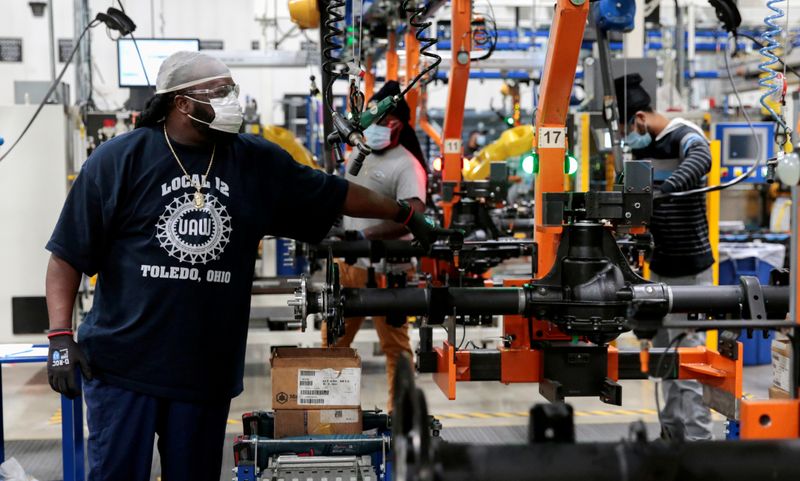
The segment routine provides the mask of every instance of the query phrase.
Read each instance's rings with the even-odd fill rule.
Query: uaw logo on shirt
[[[164,213],[158,219],[156,236],[161,246],[172,257],[192,265],[199,264],[205,264],[218,258],[223,252],[230,239],[231,227],[231,218],[228,214],[225,206],[221,204],[218,197],[210,193],[205,193],[205,204],[201,209],[195,206],[193,193],[186,193],[175,198],[166,208]]]

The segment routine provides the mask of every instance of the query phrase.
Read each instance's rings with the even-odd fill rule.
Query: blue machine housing
[[[597,23],[597,27],[605,31],[631,32],[634,27],[634,19],[636,11],[636,6],[634,1],[630,0],[600,0],[592,5],[594,15]]]

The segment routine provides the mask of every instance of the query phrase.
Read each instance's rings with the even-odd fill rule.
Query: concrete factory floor
[[[59,397],[49,389],[44,366],[24,364],[12,365],[2,364],[6,457],[16,457],[31,475],[42,481],[61,479],[60,442],[61,434]],[[524,441],[526,434],[527,412],[532,403],[543,402],[535,384],[505,385],[497,383],[463,383],[458,385],[456,401],[447,401],[428,375],[419,375],[417,382],[425,391],[430,412],[439,417],[443,425],[442,437],[449,440],[491,443]],[[623,381],[623,407],[611,406],[592,398],[569,398],[576,412],[577,434],[580,441],[617,440],[627,435],[629,423],[641,419],[648,423],[652,438],[658,434],[652,383],[645,381]],[[268,367],[269,346],[260,340],[271,336],[265,333],[252,337],[248,347],[245,386],[245,392],[232,402],[221,480],[230,480],[233,463],[230,445],[234,437],[242,432],[241,412],[270,409],[270,373]],[[383,357],[373,355],[370,344],[359,345],[363,361],[362,404],[364,408],[385,407],[387,392]],[[766,398],[771,378],[771,366],[745,367],[745,392],[750,396]],[[715,413],[717,439],[723,437],[723,418]],[[157,458],[154,462],[153,480],[158,478]]]

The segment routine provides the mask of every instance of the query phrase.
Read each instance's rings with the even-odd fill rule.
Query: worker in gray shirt
[[[366,129],[364,133],[368,145],[374,152],[365,159],[362,169],[357,176],[347,174],[347,180],[408,204],[417,212],[425,212],[427,173],[428,167],[414,130],[409,124],[410,112],[408,104],[402,98],[396,107],[382,120]],[[397,360],[403,353],[413,356],[405,317],[391,318],[372,316],[373,324],[378,334],[382,350],[387,358],[387,373],[389,388],[388,410],[392,411],[394,376]],[[389,265],[384,262],[374,268],[374,275],[370,275],[370,265],[367,259],[360,259],[354,266],[339,261],[342,287],[387,287],[387,279],[400,277],[403,281],[414,272],[411,263]],[[392,221],[374,221],[344,216],[343,228],[347,231],[354,231],[356,236],[361,239],[380,240],[411,238],[403,225]],[[347,318],[345,334],[334,344],[338,347],[349,347],[365,318]],[[378,102],[390,96],[400,96],[400,85],[395,81],[388,81],[372,98],[369,103]]]

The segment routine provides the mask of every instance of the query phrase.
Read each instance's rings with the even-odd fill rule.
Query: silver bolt
[[[645,289],[647,293],[652,293],[654,292],[654,288],[651,286],[647,286]]]
[[[634,207],[637,209],[638,209],[642,206],[641,205],[639,202],[635,202],[637,203],[634,203]]]
[[[626,212],[625,215],[626,218],[629,219],[633,216],[632,215],[630,212]]]

